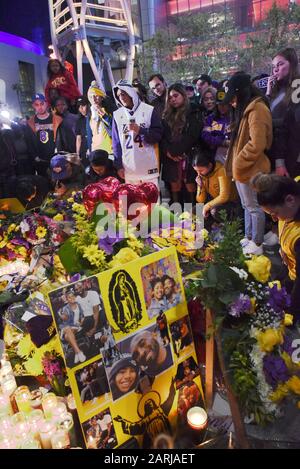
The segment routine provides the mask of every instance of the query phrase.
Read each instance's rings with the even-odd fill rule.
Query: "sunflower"
[[[38,226],[38,227],[35,232],[35,233],[37,237],[37,238],[41,239],[45,237],[47,233],[47,232],[46,228],[42,226]]]

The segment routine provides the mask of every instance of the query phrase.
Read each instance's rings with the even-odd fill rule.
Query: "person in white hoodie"
[[[158,144],[161,139],[163,130],[160,117],[152,106],[141,101],[136,91],[128,81],[124,80],[120,80],[113,89],[115,100],[120,108],[113,113],[112,136],[112,143],[114,155],[114,163],[120,178],[125,179],[126,183],[138,184],[142,182],[153,182],[158,186],[159,169]]]

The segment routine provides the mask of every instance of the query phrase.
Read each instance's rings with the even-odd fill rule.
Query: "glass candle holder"
[[[71,444],[71,446],[76,446],[76,437],[74,423],[73,419],[72,414],[67,412],[58,423],[58,428],[64,430],[68,432]]]
[[[41,449],[41,446],[40,441],[36,440],[33,436],[28,436],[22,443],[20,447],[20,449]]]
[[[60,429],[55,432],[56,433],[52,436],[51,441],[52,449],[66,449],[70,448],[70,440],[69,435],[67,430]]]
[[[38,389],[31,391],[31,400],[30,402],[32,409],[38,409],[42,410],[42,400],[43,396],[42,392]]]
[[[57,397],[55,394],[50,392],[50,393],[45,394],[42,399],[42,406],[45,417],[50,419],[52,416],[53,410],[57,405],[58,402]]]
[[[8,436],[12,433],[13,427],[12,420],[10,416],[7,415],[5,416],[0,417],[0,438],[3,437]]]
[[[51,441],[52,436],[54,435],[56,431],[56,427],[54,423],[47,421],[45,421],[41,423],[39,427],[39,431],[40,439],[42,446],[43,449],[50,449],[52,448]]]
[[[29,388],[26,386],[22,386],[18,387],[14,394],[16,403],[18,408],[19,412],[23,412],[28,413],[32,410],[30,402],[31,400],[31,394]]]
[[[0,449],[18,449],[19,447],[19,442],[12,436],[5,436],[7,437],[0,438]]]
[[[28,415],[27,420],[30,426],[31,432],[34,437],[38,440],[40,440],[39,431],[40,425],[45,421],[43,412],[41,410],[38,409],[34,410],[29,414]]]
[[[12,416],[11,419],[13,427],[13,430],[12,430],[14,437],[20,441],[22,441],[27,437],[30,432],[30,426],[27,420],[26,415],[26,414],[22,412],[18,412],[18,413]]]
[[[0,417],[3,416],[12,415],[13,413],[9,395],[4,394],[0,394]]]
[[[17,388],[17,384],[15,378],[15,377],[13,374],[9,373],[1,379],[1,387],[2,393],[7,395],[10,396],[15,392]]]
[[[76,402],[74,397],[73,394],[69,394],[67,397],[67,404],[68,408],[71,412],[76,410]]]
[[[53,421],[55,423],[60,423],[64,418],[67,413],[67,408],[65,403],[61,402],[60,401],[52,411],[52,416],[51,421]]]
[[[187,415],[187,422],[190,430],[190,434],[193,441],[196,445],[202,442],[204,437],[208,422],[208,416],[204,408],[196,406],[188,410]]]

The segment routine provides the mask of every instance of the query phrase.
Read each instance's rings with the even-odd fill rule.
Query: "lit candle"
[[[15,437],[19,440],[24,440],[27,436],[28,438],[28,434],[30,431],[30,426],[28,422],[27,423],[26,415],[22,412],[18,412],[18,413],[14,415],[11,419],[13,426],[13,433]]]
[[[0,439],[0,449],[18,449],[19,445],[19,444],[15,438],[6,436],[2,439]]]
[[[69,437],[68,432],[69,431],[61,429],[56,431],[54,435],[52,436],[51,441],[52,449],[65,449],[70,448],[70,441]]]
[[[3,394],[5,394],[9,396],[13,394],[17,388],[17,384],[15,378],[13,374],[8,374],[2,378],[1,381],[1,387]]]
[[[0,416],[5,416],[14,414],[13,413],[13,412],[9,396],[4,394],[0,394]]]
[[[26,386],[19,386],[15,392],[15,400],[19,411],[22,412],[28,413],[32,410],[30,402],[31,398],[31,394],[28,387]]]
[[[20,449],[41,449],[41,445],[39,441],[37,441],[34,437],[30,436],[26,438],[21,445]]]
[[[95,438],[91,435],[89,435],[87,439],[87,448],[90,449],[97,449],[97,443]]]
[[[47,421],[45,421],[40,424],[39,430],[40,438],[42,444],[42,448],[45,449],[50,449],[52,448],[51,443],[51,439],[53,435],[54,435],[56,431],[56,427],[54,423]]]
[[[61,422],[64,418],[66,416],[67,412],[66,404],[62,403],[64,402],[59,402],[56,406],[52,411],[52,416],[51,420],[55,423],[57,422],[57,423]]]
[[[44,415],[42,411],[38,409],[37,409],[35,410],[34,410],[28,415],[27,420],[30,426],[31,432],[35,439],[39,440],[39,428],[42,422],[44,422]]]
[[[203,441],[205,430],[207,426],[208,421],[208,417],[206,412],[203,408],[195,406],[188,410],[187,415],[187,422],[189,426],[190,430],[190,435],[192,440],[195,445],[197,445]]]
[[[188,410],[187,415],[187,421],[189,426],[193,429],[198,430],[202,430],[206,428],[208,420],[208,417],[206,412],[203,408],[195,406]]]
[[[58,428],[61,429],[65,430],[68,432],[70,440],[72,444],[72,446],[75,446],[76,444],[76,437],[75,432],[74,423],[73,419],[72,414],[67,412],[67,413],[64,414],[61,420],[61,421],[58,422]]]
[[[52,416],[53,410],[57,405],[58,402],[57,397],[55,394],[50,392],[50,393],[45,394],[42,399],[42,407],[46,418],[51,418]]]
[[[70,393],[67,397],[67,405],[69,410],[72,411],[76,410],[76,404],[74,396],[71,394]]]
[[[0,436],[7,436],[11,433],[13,428],[12,421],[10,416],[2,416],[4,417],[0,417]]]

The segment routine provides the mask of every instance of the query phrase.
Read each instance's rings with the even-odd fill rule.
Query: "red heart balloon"
[[[101,200],[103,200],[103,189],[101,185],[101,183],[94,183],[87,186],[86,186],[82,193],[83,197],[83,202],[86,209],[89,215],[91,215],[92,214],[97,203]]]
[[[138,186],[146,195],[148,201],[153,204],[156,204],[158,199],[158,195],[159,195],[157,186],[153,183],[149,182],[145,182],[143,183],[142,183]]]
[[[115,207],[116,211],[121,213],[125,217],[129,220],[132,220],[137,217],[140,212],[148,211],[149,207],[149,203],[147,199],[146,194],[139,188],[141,187],[131,184],[121,184],[116,190],[113,195],[112,201]],[[139,204],[139,208],[138,206],[133,207],[132,204]]]
[[[97,184],[101,185],[103,193],[103,202],[108,202],[108,203],[112,202],[112,198],[113,194],[117,188],[121,185],[120,181],[117,178],[113,177],[107,177]]]

